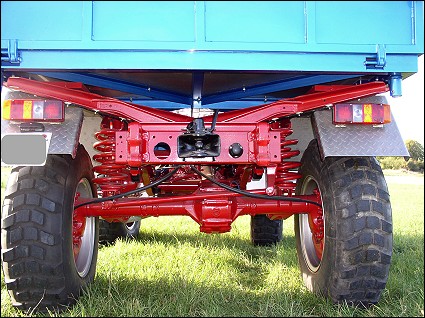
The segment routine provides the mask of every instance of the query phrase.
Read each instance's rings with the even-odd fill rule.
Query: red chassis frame
[[[194,118],[166,111],[124,102],[85,91],[84,86],[79,83],[53,82],[41,82],[20,78],[9,78],[5,86],[35,95],[62,100],[102,114],[103,118],[100,131],[95,135],[99,141],[93,146],[101,152],[92,158],[100,163],[93,171],[104,176],[93,179],[101,189],[103,197],[120,194],[138,188],[142,182],[145,186],[159,177],[154,174],[153,166],[181,165],[181,169],[166,182],[159,184],[154,197],[125,197],[82,205],[74,210],[74,219],[84,224],[85,217],[100,216],[109,221],[125,222],[132,216],[188,215],[200,225],[200,231],[208,233],[230,231],[232,222],[239,216],[265,214],[272,219],[285,219],[297,213],[309,213],[312,233],[318,237],[322,234],[321,223],[322,214],[320,193],[316,191],[311,195],[294,195],[295,180],[301,177],[295,170],[301,164],[287,159],[298,155],[299,151],[292,151],[290,147],[298,141],[286,139],[292,132],[288,117],[319,109],[340,102],[372,95],[388,91],[388,86],[381,81],[357,85],[315,86],[313,93],[268,104],[218,114],[214,133],[220,136],[221,152],[216,158],[179,158],[177,151],[177,139]],[[255,195],[250,197],[224,189],[194,173],[188,166],[207,167],[216,180],[230,187],[237,183],[238,188]],[[266,189],[260,190],[246,190],[246,185],[254,174],[261,175],[264,171],[267,175]],[[228,148],[238,142],[244,151],[240,156],[230,156]],[[92,199],[80,198],[77,193],[75,203],[79,205],[88,202]],[[158,144],[170,147],[166,153],[157,151]],[[203,118],[207,127],[214,121],[212,115]],[[225,165],[235,168],[229,175]],[[295,200],[277,200],[276,196]],[[146,192],[153,196],[152,188]]]

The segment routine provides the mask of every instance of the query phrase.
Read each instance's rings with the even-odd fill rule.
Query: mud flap
[[[79,138],[83,122],[83,109],[76,107],[69,106],[65,108],[65,121],[62,123],[53,123],[43,122],[43,132],[51,134],[51,138],[49,141],[48,150],[47,154],[70,154],[74,159],[75,157],[79,142]],[[2,136],[13,135],[17,135],[21,134],[20,124],[1,119],[1,132]],[[11,147],[7,146],[8,152]]]
[[[362,156],[396,156],[409,157],[409,153],[405,145],[393,116],[391,114],[391,123],[383,125],[347,125],[339,126],[332,123],[332,109],[313,112],[312,120],[312,124],[314,136],[318,141],[320,153],[322,158],[334,156],[349,156],[353,157]]]

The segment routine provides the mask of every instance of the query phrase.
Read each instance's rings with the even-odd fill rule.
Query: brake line
[[[235,188],[233,188],[210,177],[206,175],[200,171],[192,165],[190,165],[191,170],[192,170],[197,174],[201,176],[215,184],[229,191],[237,193],[241,195],[258,199],[285,201],[300,202],[309,203],[317,206],[322,207],[322,205],[316,202],[299,198],[288,197],[282,196],[271,196],[252,193]],[[161,178],[143,187],[138,188],[130,191],[107,197],[99,198],[76,205],[74,209],[87,205],[95,203],[99,203],[103,202],[117,199],[140,192],[141,192],[156,186],[164,182],[174,175],[182,165],[179,165],[169,173]]]
[[[178,166],[171,171],[171,172],[159,179],[145,186],[126,192],[115,195],[110,196],[96,199],[79,204],[75,206],[74,205],[74,209],[90,204],[103,202],[113,200],[120,198],[140,192],[151,188],[154,187],[167,180],[174,175],[181,166],[182,165],[178,165]]]

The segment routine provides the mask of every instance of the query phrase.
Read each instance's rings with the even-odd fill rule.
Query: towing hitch
[[[204,118],[194,118],[192,122],[187,125],[186,132],[182,135],[178,136],[177,145],[178,143],[178,157],[183,158],[192,158],[215,157],[219,157],[221,148],[220,143],[220,139],[219,135],[211,133],[215,129],[214,125],[209,129],[205,128],[204,122]]]

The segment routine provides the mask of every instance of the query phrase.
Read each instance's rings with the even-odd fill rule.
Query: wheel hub
[[[310,213],[308,219],[310,228],[312,235],[312,239],[315,251],[318,258],[320,261],[322,257],[324,245],[324,227],[323,212],[322,208],[320,208]],[[313,192],[317,197],[318,203],[322,203],[319,189],[315,188]]]
[[[74,259],[77,259],[81,248],[82,242],[82,238],[84,234],[86,222],[86,218],[81,216],[74,212],[73,215],[73,231],[72,229],[73,237],[73,249]],[[80,192],[76,192],[74,202],[75,205],[78,200],[78,199],[81,195]]]
[[[72,215],[72,251],[77,272],[81,277],[85,277],[90,270],[94,251],[96,230],[94,217],[87,217],[74,211]],[[74,206],[82,201],[78,199],[93,197],[89,181],[83,177],[78,184],[74,198]]]

